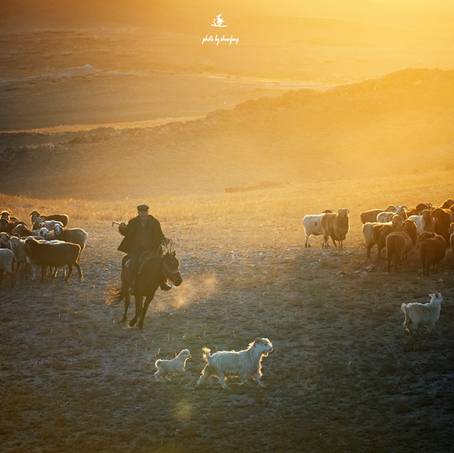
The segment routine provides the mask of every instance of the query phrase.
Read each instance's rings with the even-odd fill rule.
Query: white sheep
[[[309,239],[311,235],[323,235],[323,232],[321,224],[322,222],[322,217],[326,214],[320,214],[316,215],[305,215],[302,222],[303,222],[305,233],[305,247],[311,247],[309,243]]]
[[[424,214],[416,215],[412,215],[408,217],[408,220],[410,220],[414,222],[416,226],[418,236],[425,232],[428,232],[433,231],[432,219],[431,218],[430,213],[426,212],[422,213]]]
[[[392,226],[391,222],[384,223],[374,222],[365,222],[367,223],[363,224],[362,231],[367,251],[367,257],[369,258],[370,256],[372,247],[376,244],[375,240],[376,240],[375,234],[374,232],[375,226],[384,225]]]
[[[441,306],[443,299],[441,293],[430,293],[430,302],[425,304],[421,303],[407,303],[409,304],[402,303],[401,310],[405,314],[405,319],[403,324],[405,329],[408,333],[416,333],[419,327],[424,327],[429,331],[433,329],[440,316]]]
[[[391,222],[391,221],[395,214],[396,216],[395,212],[387,211],[383,211],[377,215],[377,222],[380,223],[384,223]]]
[[[68,229],[61,226],[57,225],[52,233],[55,235],[51,238],[48,239],[57,239],[78,244],[79,244],[81,248],[81,252],[83,251],[87,243],[88,239],[88,233],[84,230],[80,228],[74,228]]]
[[[10,242],[10,246],[9,248],[14,252],[15,256],[16,263],[18,264],[18,268],[19,270],[19,266],[25,267],[27,263],[27,256],[25,250],[25,239],[22,239],[15,236],[11,236],[9,242]]]
[[[4,273],[7,273],[10,277],[11,283],[11,287],[15,286],[14,285],[14,272],[15,256],[13,251],[7,248],[0,248],[0,286],[4,278],[3,277]]]
[[[9,248],[10,240],[10,235],[6,232],[0,232],[0,248]]]

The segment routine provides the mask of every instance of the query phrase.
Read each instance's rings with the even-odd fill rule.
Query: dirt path
[[[448,451],[452,446],[454,397],[454,323],[452,268],[448,262],[434,278],[423,279],[414,267],[398,275],[386,276],[380,267],[366,269],[363,249],[355,242],[343,251],[321,250],[318,245],[306,250],[296,244],[284,249],[275,246],[232,249],[220,243],[216,249],[214,239],[204,249],[195,241],[179,248],[185,282],[182,287],[160,294],[147,319],[143,332],[117,323],[122,307],[105,305],[106,290],[117,282],[119,255],[113,251],[119,238],[96,224],[90,228],[90,243],[82,260],[86,278],[84,283],[55,281],[43,284],[24,282],[11,291],[5,284],[0,290],[0,378],[1,408],[0,439],[2,451],[287,451],[394,451]],[[276,350],[264,363],[266,390],[232,384],[228,392],[215,385],[196,389],[195,382],[202,367],[201,348],[206,345],[214,349],[240,349],[257,335],[270,337]],[[427,292],[440,289],[447,300],[435,332],[417,343],[403,335],[401,301],[427,300]],[[190,348],[193,355],[186,378],[169,383],[155,383],[152,377],[156,357],[168,357],[184,347]]]

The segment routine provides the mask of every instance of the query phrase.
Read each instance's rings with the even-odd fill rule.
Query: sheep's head
[[[55,235],[59,236],[60,235],[62,234],[63,230],[63,226],[61,222],[55,224],[54,229]]]
[[[182,349],[177,356],[179,358],[183,360],[187,360],[187,359],[191,358],[191,354],[189,350],[187,349]]]
[[[0,248],[8,248],[9,244],[10,236],[8,233],[4,232],[0,232]]]
[[[396,214],[392,216],[392,225],[394,229],[402,229],[403,221],[403,220],[401,216],[402,215]]]
[[[40,228],[38,235],[45,239],[46,239],[48,234],[49,234],[49,232],[48,228],[44,227]]]
[[[5,210],[6,211],[2,211],[0,215],[0,218],[8,221],[10,218],[10,214],[9,212]]]
[[[256,350],[259,354],[267,356],[269,353],[273,352],[273,346],[271,342],[268,338],[257,338],[250,344],[251,348]]]
[[[339,209],[338,210],[338,215],[341,217],[347,217],[349,213],[349,209],[343,208]]]
[[[443,302],[443,298],[441,293],[439,292],[435,293],[429,293],[430,301],[431,302],[436,302],[441,303]]]
[[[25,241],[24,245],[26,252],[29,252],[35,249],[38,244],[39,244],[37,240],[33,237],[28,237]]]

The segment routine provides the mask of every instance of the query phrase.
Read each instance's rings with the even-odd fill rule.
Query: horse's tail
[[[209,362],[211,355],[211,350],[209,348],[205,347],[202,348],[203,354],[203,360],[208,363],[210,363]]]
[[[117,304],[123,301],[125,298],[129,289],[128,285],[125,282],[124,274],[124,269],[126,261],[127,255],[122,259],[122,268],[120,278],[120,287],[115,288],[110,288],[108,294],[107,300],[109,305]]]
[[[126,294],[125,295],[124,285],[123,285],[119,288],[110,288],[108,292],[107,303],[109,305],[114,305],[119,303],[124,299]]]

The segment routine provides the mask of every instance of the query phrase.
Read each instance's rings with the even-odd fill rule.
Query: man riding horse
[[[130,220],[128,224],[122,223],[119,226],[119,231],[124,237],[118,248],[118,250],[127,254],[123,259],[122,264],[124,265],[128,260],[132,276],[133,274],[132,293],[134,290],[137,276],[143,257],[151,255],[156,256],[160,256],[161,252],[161,246],[166,239],[162,231],[160,223],[156,218],[149,214],[149,207],[144,204],[137,207],[138,215]],[[172,288],[164,281],[160,286],[162,290],[168,290]]]

